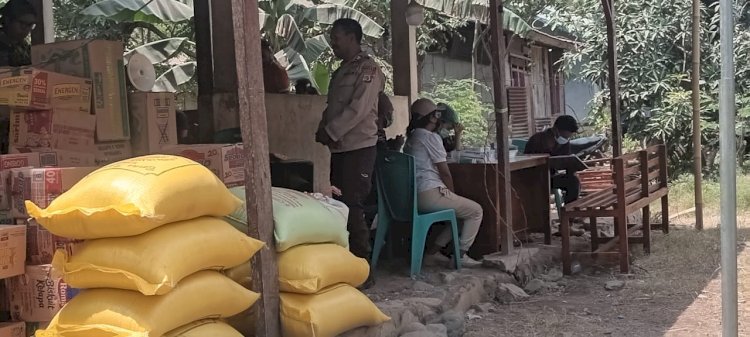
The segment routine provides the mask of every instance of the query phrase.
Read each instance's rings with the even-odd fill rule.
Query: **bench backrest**
[[[640,199],[648,198],[650,194],[663,188],[667,188],[667,168],[666,147],[663,145],[655,145],[643,150],[626,154],[613,159],[613,179],[615,183],[615,189],[618,204],[630,204]]]

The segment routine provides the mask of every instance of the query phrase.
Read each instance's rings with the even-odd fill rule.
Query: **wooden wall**
[[[266,94],[266,111],[268,126],[269,149],[271,153],[281,154],[293,159],[299,159],[312,161],[314,166],[314,190],[320,192],[330,192],[329,172],[330,153],[327,148],[315,142],[315,135],[322,113],[326,106],[326,96],[282,94]],[[395,96],[390,98],[394,106],[394,121],[392,126],[385,131],[389,138],[404,134],[409,121],[408,106],[408,98],[403,96]]]

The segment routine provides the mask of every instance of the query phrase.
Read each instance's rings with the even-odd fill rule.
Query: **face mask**
[[[446,138],[450,136],[450,131],[444,128],[441,128],[438,132],[441,137],[442,138]]]
[[[559,136],[556,138],[556,142],[560,145],[564,145],[568,143],[570,141],[566,138],[561,136]]]

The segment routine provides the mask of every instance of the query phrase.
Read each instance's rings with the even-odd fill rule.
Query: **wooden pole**
[[[405,96],[409,97],[410,104],[417,99],[418,91],[416,41],[416,27],[411,27],[407,24],[405,15],[409,0],[392,0],[390,4],[391,8],[391,31],[393,78],[393,89],[395,95]]]
[[[501,229],[501,249],[503,254],[510,254],[513,249],[513,239],[510,171],[509,164],[508,114],[505,79],[506,69],[506,62],[505,43],[503,23],[503,0],[490,0],[490,13],[491,47],[493,74],[494,114],[496,126],[496,146],[498,178],[497,183],[498,198],[500,206],[498,212]]]
[[[622,130],[620,116],[619,91],[619,77],[617,67],[617,47],[616,40],[615,13],[613,0],[601,0],[604,13],[607,32],[608,73],[608,82],[610,98],[611,125],[613,156],[616,157],[622,155]]]
[[[700,105],[700,62],[701,48],[700,44],[701,28],[701,15],[700,10],[701,4],[700,0],[693,0],[692,5],[693,14],[692,41],[692,93],[693,129],[694,175],[695,207],[695,226],[697,230],[703,230],[703,204],[702,181],[702,159]]]
[[[195,18],[194,18],[197,64],[198,100],[198,124],[199,126],[198,143],[212,143],[214,131],[213,102],[213,85],[214,79],[212,38],[211,27],[212,23],[211,16],[211,4],[210,0],[194,0],[194,6]]]
[[[54,29],[53,6],[51,1],[39,0],[33,0],[30,2],[34,7],[38,16],[37,24],[31,35],[31,41],[33,45],[42,44],[54,42],[55,36]]]
[[[231,0],[231,17],[234,29],[234,43],[237,85],[238,108],[245,155],[245,179],[247,214],[249,235],[265,242],[267,247],[254,256],[252,263],[252,289],[262,295],[255,305],[253,319],[256,325],[256,336],[273,337],[280,337],[278,272],[275,247],[273,221],[268,139],[260,44],[259,16],[257,0]]]

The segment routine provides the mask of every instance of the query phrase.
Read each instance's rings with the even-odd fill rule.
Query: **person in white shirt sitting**
[[[420,99],[411,104],[411,120],[407,134],[407,140],[403,151],[415,158],[418,207],[420,212],[429,213],[453,208],[462,227],[460,237],[461,265],[467,267],[474,267],[482,263],[469,257],[466,253],[472,245],[476,237],[482,221],[483,211],[478,203],[455,194],[453,180],[447,164],[447,153],[445,149],[439,132],[441,128],[441,112],[433,101],[426,99]],[[425,263],[449,263],[450,259],[440,251],[451,241],[451,230],[448,226],[438,237],[432,246],[427,249],[425,255]]]

